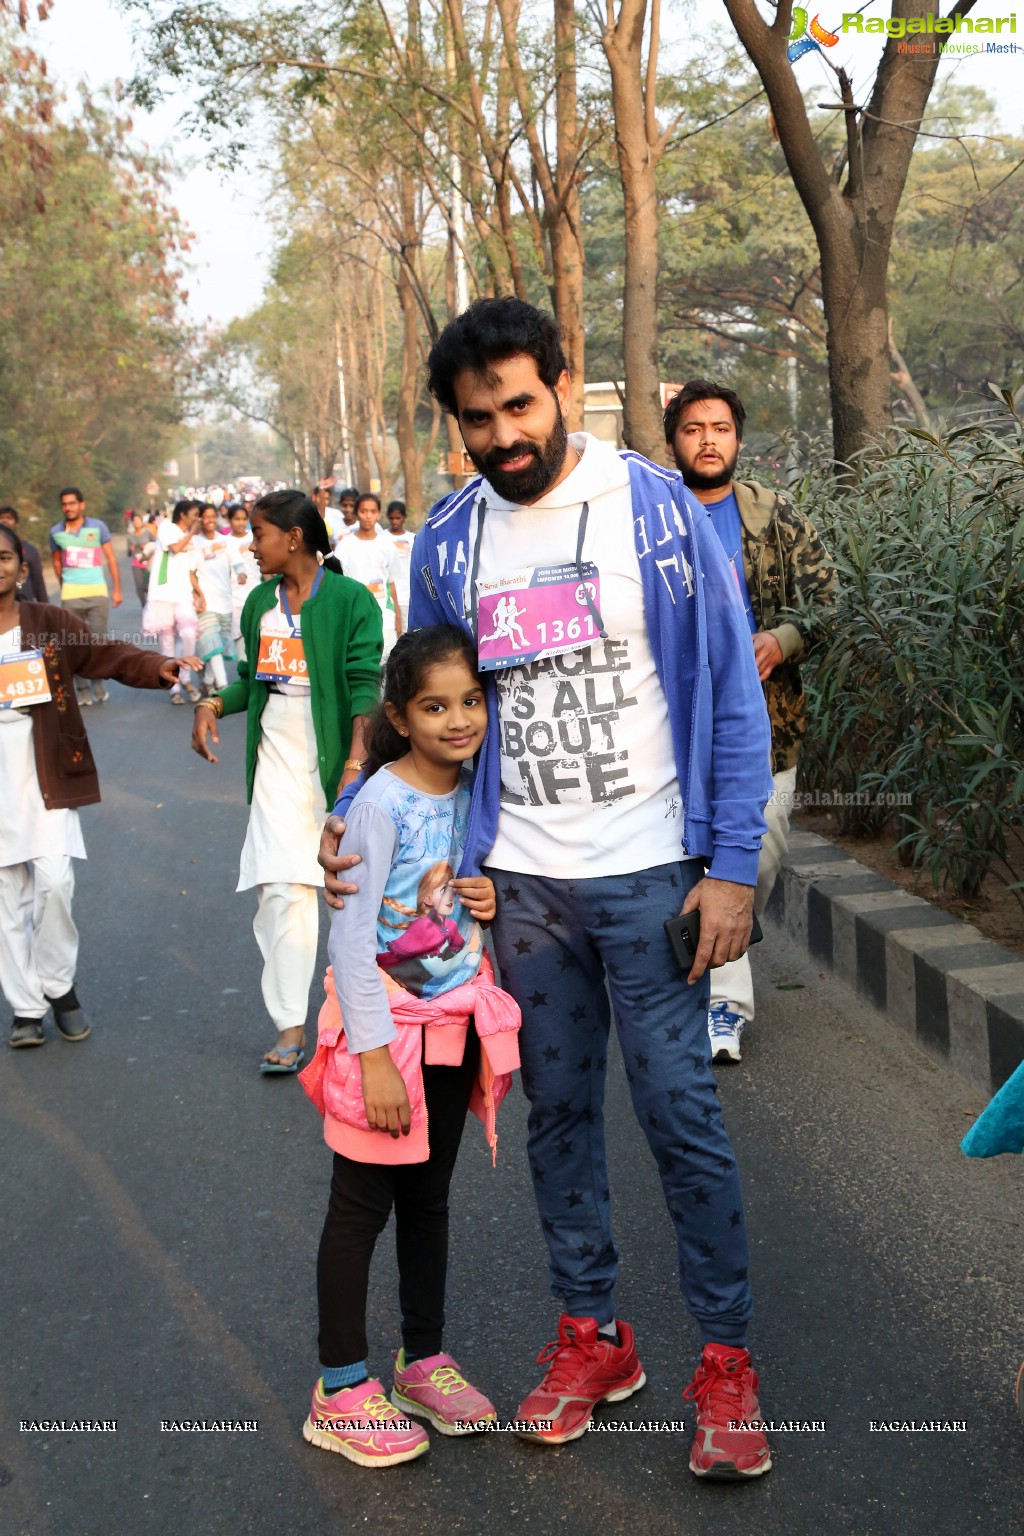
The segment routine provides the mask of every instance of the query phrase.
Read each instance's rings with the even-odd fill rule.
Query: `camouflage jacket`
[[[733,487],[743,529],[744,572],[757,629],[774,635],[784,656],[764,685],[772,733],[772,773],[795,766],[805,730],[804,693],[798,663],[815,639],[816,630],[836,603],[838,578],[814,525],[781,494],[754,482],[735,481]]]

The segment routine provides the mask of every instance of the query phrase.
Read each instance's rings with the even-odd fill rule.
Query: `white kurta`
[[[0,867],[19,865],[38,858],[64,856],[85,858],[86,854],[77,810],[48,809],[42,797],[35,766],[31,710],[0,709],[0,803]],[[19,626],[0,635],[0,654],[15,652],[21,649],[21,631]]]
[[[261,719],[262,735],[259,743],[250,817],[241,856],[238,892],[271,882],[323,886],[323,871],[317,862],[322,824],[326,813],[309,693],[308,689],[291,695],[270,692]]]

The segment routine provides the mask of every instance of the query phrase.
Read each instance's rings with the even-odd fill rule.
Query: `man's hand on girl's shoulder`
[[[354,867],[362,861],[359,854],[343,854],[339,852],[341,842],[346,830],[346,824],[343,818],[331,814],[327,819],[322,830],[318,857],[318,861],[325,873],[324,886],[324,898],[327,905],[340,910],[345,906],[344,897],[357,894],[358,885],[340,878],[341,873]]]

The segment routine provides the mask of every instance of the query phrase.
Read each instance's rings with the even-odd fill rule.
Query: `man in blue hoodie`
[[[740,1182],[709,1068],[707,967],[739,957],[749,941],[764,805],[771,791],[769,724],[736,583],[707,514],[675,473],[565,427],[572,389],[554,318],[514,298],[480,300],[445,328],[429,355],[430,391],[455,418],[480,477],[433,507],[413,549],[410,625],[457,624],[473,632],[487,686],[490,727],[476,769],[463,875],[485,863],[499,893],[494,942],[503,981],[522,1009],[522,1076],[530,1105],[528,1152],[560,1315],[557,1340],[542,1352],[547,1374],[516,1413],[531,1439],[554,1445],[583,1435],[598,1402],[625,1399],[646,1381],[630,1325],[615,1316],[616,1250],[612,1236],[603,1119],[611,998],[634,1107],[655,1158],[677,1238],[682,1294],[702,1333],[703,1357],[685,1394],[698,1404],[689,1468],[702,1477],[760,1476],[771,1466],[745,1334],[752,1313]],[[686,988],[662,926],[681,911],[700,913],[702,936]],[[330,900],[339,896],[338,822],[328,822],[321,850]]]

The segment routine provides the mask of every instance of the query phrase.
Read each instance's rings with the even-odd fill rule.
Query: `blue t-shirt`
[[[379,967],[387,972],[406,990],[428,1000],[471,980],[478,971],[483,951],[480,927],[463,908],[451,885],[463,856],[471,797],[469,772],[464,772],[454,792],[438,797],[415,789],[384,767],[367,781],[346,813],[345,853],[358,852],[363,862],[348,874],[360,890],[341,910],[332,912],[328,949],[349,1050],[359,1052],[389,1043],[396,1033]]]
[[[742,524],[734,492],[730,492],[723,500],[706,505],[715,529],[730,561],[744,608],[751,634],[757,633],[758,626],[752,608],[745,576],[742,548]]]

